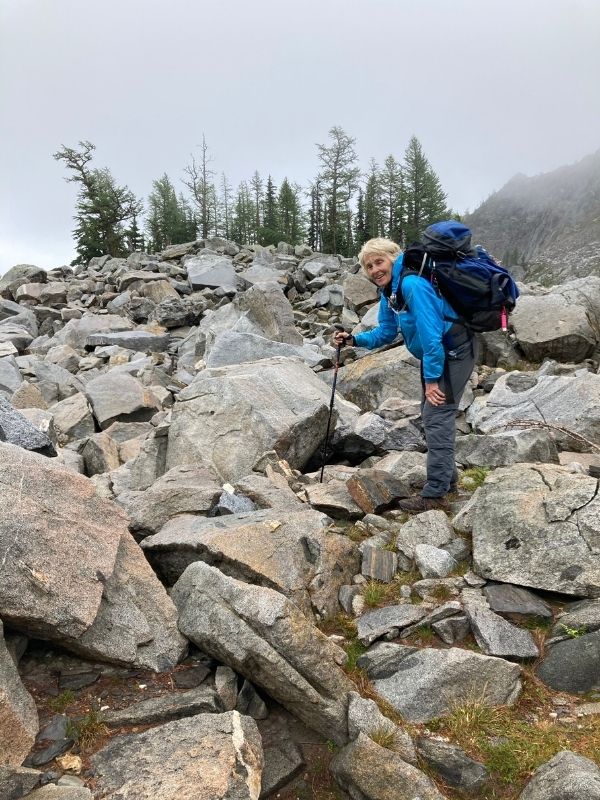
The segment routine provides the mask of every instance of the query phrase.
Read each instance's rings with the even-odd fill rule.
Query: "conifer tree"
[[[377,165],[373,158],[371,159],[370,166],[370,171],[367,180],[364,193],[364,224],[366,240],[380,236],[384,233],[382,190],[381,189],[380,177]]]
[[[425,228],[430,224],[447,216],[446,196],[441,187],[439,179],[429,163],[416,136],[412,136],[405,153],[403,171],[405,179],[406,201],[406,241],[410,242],[418,239]]]
[[[404,247],[405,241],[404,227],[405,211],[405,196],[403,169],[391,153],[385,160],[380,175],[381,194],[385,236]]]
[[[283,240],[294,245],[302,241],[304,234],[304,222],[300,199],[301,188],[297,184],[291,185],[287,178],[283,179],[278,198],[279,220],[279,227]]]
[[[196,237],[196,222],[194,214],[189,203],[180,192],[178,199],[173,185],[167,175],[163,174],[161,178],[153,181],[153,189],[148,198],[148,214],[146,220],[146,230],[149,236],[151,249],[159,251],[170,245],[193,241]]]
[[[338,125],[329,130],[330,145],[317,145],[321,168],[319,180],[327,202],[327,210],[326,227],[323,232],[323,243],[328,252],[349,254],[347,215],[347,209],[357,188],[360,171],[356,165],[357,157],[354,147],[355,141]]]
[[[74,173],[65,180],[79,184],[75,218],[76,224],[73,234],[76,244],[77,257],[72,264],[86,263],[93,257],[108,254],[115,257],[128,255],[128,222],[141,213],[142,203],[127,186],[118,186],[108,168],[96,169],[90,166],[95,147],[90,141],[79,141],[79,149],[64,146],[52,155],[56,160],[64,161],[66,168]]]
[[[255,215],[254,222],[255,242],[258,236],[258,232],[261,227],[261,215],[263,199],[263,193],[264,191],[263,182],[257,170],[255,171],[250,182],[250,186],[253,196],[254,213]]]
[[[365,227],[364,196],[362,187],[359,187],[358,191],[357,208],[355,219],[355,238],[356,246],[359,250],[367,240]]]
[[[265,193],[263,201],[263,214],[262,225],[258,231],[258,241],[261,245],[266,246],[272,244],[277,244],[283,237],[280,229],[279,210],[276,187],[270,174],[267,181]]]
[[[309,193],[310,202],[308,214],[308,246],[315,251],[320,251],[322,247],[323,218],[324,214],[320,181],[317,179],[314,183],[310,185]]]
[[[231,234],[233,239],[237,242],[251,244],[255,243],[255,216],[254,205],[251,193],[247,183],[243,180],[239,185],[233,210],[233,214],[231,226]]]

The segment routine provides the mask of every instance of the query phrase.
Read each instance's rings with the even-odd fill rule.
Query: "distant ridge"
[[[600,275],[600,149],[575,164],[564,166],[550,172],[531,177],[518,174],[509,180],[503,188],[493,194],[477,209],[465,218],[465,222],[472,228],[475,242],[483,244],[492,254],[509,266],[522,263],[525,269],[516,272],[519,277],[529,280],[536,280],[549,285],[571,278],[593,274]]]

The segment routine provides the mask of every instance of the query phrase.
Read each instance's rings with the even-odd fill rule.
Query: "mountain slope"
[[[551,172],[532,177],[517,174],[501,189],[492,195],[464,221],[473,229],[475,242],[480,242],[496,256],[508,263],[525,263],[524,277],[530,280],[536,279],[548,284],[591,274],[600,275],[600,150],[572,165],[564,166]]]

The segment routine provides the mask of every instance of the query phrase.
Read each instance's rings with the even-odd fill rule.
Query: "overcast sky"
[[[216,171],[225,171],[234,186],[257,170],[279,182],[286,175],[302,184],[318,172],[316,143],[324,143],[332,125],[340,125],[354,138],[363,169],[374,156],[380,163],[389,152],[401,158],[411,134],[417,135],[454,208],[471,210],[516,173],[537,174],[577,160],[600,148],[600,0],[199,0],[0,0],[0,274],[16,263],[33,263],[47,268],[72,261],[74,251],[71,236],[76,187],[64,181],[65,167],[50,156],[61,146],[87,139],[96,144],[95,166],[108,166],[117,180],[146,198],[154,179],[167,172],[178,187],[184,165],[205,134]]]

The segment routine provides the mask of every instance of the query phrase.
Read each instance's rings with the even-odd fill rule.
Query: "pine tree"
[[[448,210],[446,204],[446,196],[441,187],[439,179],[429,163],[417,138],[413,135],[406,150],[403,171],[405,178],[406,200],[406,241],[410,242],[419,238],[423,230],[430,224],[448,216]]]
[[[213,209],[212,199],[214,190],[212,180],[214,173],[209,167],[211,158],[208,154],[208,147],[203,133],[202,140],[200,163],[196,162],[195,158],[192,153],[192,162],[184,168],[184,172],[188,176],[184,183],[190,191],[198,210],[198,221],[200,229],[201,238],[207,239],[210,232]]]
[[[370,165],[370,172],[367,179],[364,194],[364,227],[367,240],[373,238],[381,236],[384,230],[382,192],[379,172],[376,162],[372,159]]]
[[[251,193],[246,182],[242,181],[239,186],[234,206],[231,227],[231,236],[236,241],[245,244],[251,244],[255,243],[255,214],[254,205]]]
[[[253,195],[254,213],[254,240],[257,241],[259,229],[261,228],[261,214],[263,199],[263,182],[257,170],[255,171],[250,182],[250,187]]]
[[[176,196],[175,188],[165,173],[161,178],[153,181],[153,189],[148,198],[148,213],[146,221],[146,230],[149,236],[151,248],[155,251],[159,251],[172,244],[177,244],[195,240],[197,231],[196,219],[189,203],[182,195]]]
[[[266,246],[272,244],[277,244],[283,237],[280,229],[279,210],[276,187],[270,174],[267,181],[265,193],[263,201],[263,223],[258,232],[258,241],[261,245]]]
[[[309,191],[310,202],[308,214],[308,246],[317,252],[321,250],[323,240],[324,212],[320,182],[317,178],[314,184],[311,184]]]
[[[137,214],[133,214],[131,225],[126,233],[126,238],[129,252],[141,252],[143,249],[144,238],[137,221]]]
[[[357,248],[360,249],[367,239],[365,227],[364,196],[362,187],[359,187],[358,191],[357,208],[355,218],[355,240]]]
[[[402,168],[393,155],[389,155],[384,161],[384,165],[380,173],[380,178],[383,218],[384,216],[384,235],[402,246],[405,244],[404,223],[406,210],[405,205],[405,196],[404,179]]]
[[[52,156],[57,160],[64,161],[66,168],[74,174],[65,180],[79,184],[75,218],[76,226],[73,232],[78,256],[72,264],[86,263],[93,257],[108,254],[115,257],[128,255],[128,227],[126,223],[131,221],[141,213],[142,203],[127,186],[118,186],[108,168],[94,169],[89,166],[92,159],[95,147],[90,141],[79,141],[79,149],[64,146]]]
[[[279,217],[279,227],[283,240],[294,245],[300,243],[303,239],[305,232],[303,214],[300,199],[301,188],[297,184],[291,185],[287,178],[284,178],[280,190],[278,199]]]
[[[318,177],[327,201],[326,227],[323,233],[323,243],[328,252],[350,254],[349,250],[347,218],[347,209],[357,188],[360,171],[356,165],[357,157],[354,148],[355,140],[346,134],[341,127],[335,126],[328,131],[331,143],[327,145],[317,145],[321,169]]]

